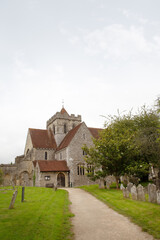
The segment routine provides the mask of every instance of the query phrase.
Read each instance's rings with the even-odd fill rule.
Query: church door
[[[57,177],[57,186],[60,187],[65,187],[65,175],[63,173],[59,173]]]

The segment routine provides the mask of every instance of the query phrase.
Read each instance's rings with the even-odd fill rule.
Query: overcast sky
[[[160,94],[160,0],[154,0],[31,0],[0,0],[0,7],[0,131],[0,163],[7,163],[14,162],[15,157],[24,153],[25,144],[28,128],[36,128],[45,129],[47,120],[57,112],[61,110],[63,98],[65,107],[69,114],[80,114],[88,127],[103,127],[104,119],[101,115],[112,115],[117,113],[117,108],[121,112],[131,110],[135,111],[144,104],[151,106]]]

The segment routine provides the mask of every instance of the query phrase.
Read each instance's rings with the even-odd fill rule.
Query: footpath
[[[76,215],[72,218],[73,230],[75,236],[74,240],[153,240],[154,238],[148,234],[144,232],[142,232],[141,228],[134,224],[130,222],[128,218],[121,215],[110,208],[102,202],[83,190],[74,188],[68,188],[66,189],[69,193],[69,198],[72,204],[70,206],[71,212]]]

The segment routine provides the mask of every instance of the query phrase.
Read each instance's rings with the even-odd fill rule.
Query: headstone
[[[130,193],[131,191],[132,186],[133,188],[133,183],[130,182],[127,184],[127,188]]]
[[[16,190],[13,194],[9,208],[9,209],[13,209],[14,205],[17,195],[18,191]]]
[[[121,182],[120,189],[121,190],[123,190],[124,187],[122,183]]]
[[[152,184],[149,184],[148,187],[149,201],[149,202],[156,203],[157,201],[157,200],[156,185]]]
[[[145,201],[145,195],[143,186],[139,184],[137,188],[137,200],[144,201]]]
[[[104,189],[105,188],[104,185],[104,179],[100,179],[99,183],[99,187],[100,189]]]
[[[111,186],[110,182],[106,182],[106,188],[109,189],[110,189],[110,184]]]
[[[160,204],[160,190],[157,190],[157,204]]]
[[[133,200],[137,200],[137,190],[135,185],[133,185],[131,189],[131,195]]]
[[[121,190],[123,190],[123,194],[124,198],[130,198],[129,193],[130,193],[127,188],[122,187],[124,188]]]

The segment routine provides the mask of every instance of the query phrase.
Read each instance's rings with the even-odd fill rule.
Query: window
[[[83,149],[83,155],[87,155],[87,154]]]
[[[45,160],[47,160],[47,152],[45,152]]]
[[[75,125],[73,122],[72,126],[72,130],[75,126]]]
[[[55,125],[53,123],[53,132],[55,135]]]
[[[64,133],[67,133],[67,127],[65,123],[64,126]]]
[[[46,181],[49,181],[50,180],[50,176],[46,176],[44,177]]]
[[[83,134],[83,139],[85,139],[85,134]]]
[[[94,173],[94,167],[93,166],[88,164],[87,167],[87,172],[90,173]]]
[[[84,175],[84,164],[78,164],[77,167],[77,175]]]

